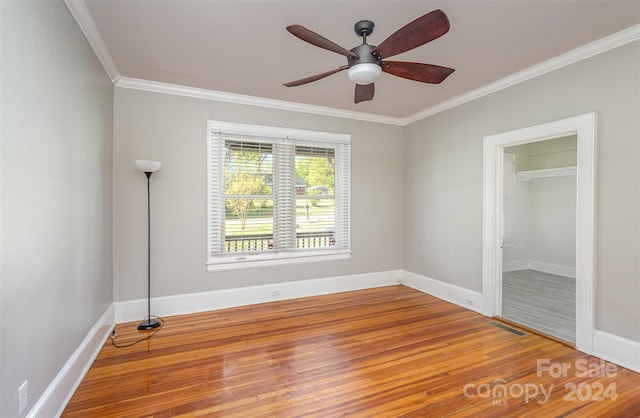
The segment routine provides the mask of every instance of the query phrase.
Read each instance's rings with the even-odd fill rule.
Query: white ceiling
[[[640,1],[587,0],[411,1],[326,1],[304,0],[293,1],[147,0],[84,0],[120,76],[270,99],[401,118],[405,118],[550,59],[640,23]],[[346,57],[313,46],[294,37],[285,30],[286,25],[300,24],[349,49],[362,42],[352,29],[357,20],[369,19],[377,26],[367,42],[376,45],[405,24],[438,7],[448,15],[452,28],[444,36],[392,59],[429,63],[455,68],[455,72],[440,85],[423,84],[383,73],[376,83],[376,95],[372,102],[353,103],[353,86],[345,71],[304,86],[287,88],[283,83],[330,70],[346,64]]]

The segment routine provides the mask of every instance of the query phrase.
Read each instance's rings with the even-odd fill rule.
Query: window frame
[[[206,263],[208,272],[253,267],[275,266],[287,264],[346,259],[350,258],[351,253],[350,240],[350,142],[351,138],[349,134],[323,132],[271,126],[247,124],[208,120],[207,127],[207,247]],[[335,147],[336,151],[335,194],[335,210],[336,234],[341,234],[346,243],[342,248],[300,249],[289,251],[262,252],[258,253],[243,252],[214,255],[213,243],[216,238],[224,238],[224,198],[222,166],[215,165],[214,158],[215,146],[215,142],[220,134],[244,137],[265,141],[289,140],[298,141],[304,145]],[[292,199],[296,199],[295,188],[293,188]],[[277,233],[274,229],[274,241]],[[214,176],[219,176],[217,183]]]

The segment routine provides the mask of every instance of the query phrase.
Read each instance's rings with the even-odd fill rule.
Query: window
[[[209,271],[296,262],[317,261],[349,257],[350,251],[350,135],[210,121],[208,142],[209,238],[207,263]]]

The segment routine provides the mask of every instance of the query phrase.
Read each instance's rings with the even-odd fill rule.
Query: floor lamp
[[[137,328],[139,330],[148,330],[156,328],[160,326],[160,322],[154,319],[152,320],[150,312],[150,277],[151,279],[150,270],[150,230],[151,226],[150,221],[150,178],[153,173],[159,169],[161,165],[161,161],[139,160],[135,160],[135,166],[147,176],[147,217],[148,223],[147,246],[148,264],[147,262],[148,290],[148,301],[147,305],[148,309],[148,317],[140,323]]]

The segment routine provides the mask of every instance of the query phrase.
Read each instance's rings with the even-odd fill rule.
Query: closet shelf
[[[543,169],[527,171],[522,171],[517,173],[518,180],[523,181],[529,181],[532,179],[546,178],[553,177],[577,175],[577,167],[573,166],[574,167],[565,167],[549,169]]]

